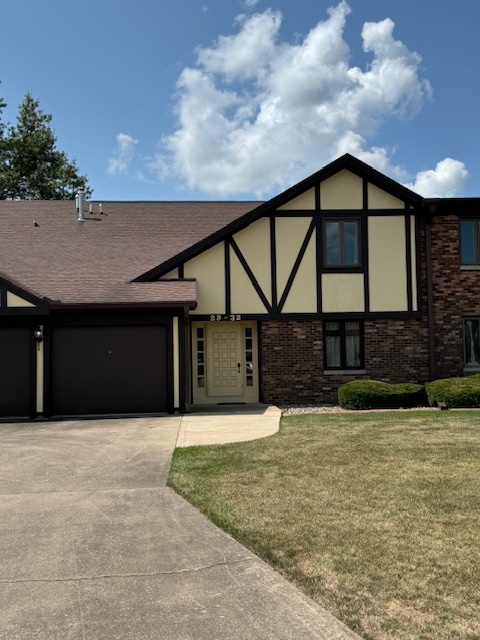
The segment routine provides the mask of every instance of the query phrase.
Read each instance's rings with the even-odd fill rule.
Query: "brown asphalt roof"
[[[84,222],[78,222],[74,201],[0,201],[0,275],[39,298],[46,298],[55,305],[161,304],[193,304],[197,296],[194,281],[131,283],[133,279],[172,258],[176,255],[221,229],[260,204],[255,202],[103,202],[101,215],[98,203],[93,202],[91,215],[87,202]]]

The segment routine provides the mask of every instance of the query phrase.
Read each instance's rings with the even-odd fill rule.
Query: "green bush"
[[[365,409],[388,408],[392,409],[401,408],[408,408],[427,405],[427,396],[423,385],[407,383],[397,384],[392,384],[371,380],[358,380],[343,384],[338,390],[338,399],[341,407],[347,409]]]
[[[480,407],[480,374],[476,374],[470,376],[455,378],[440,379],[426,384],[426,388],[429,404],[433,406],[440,402],[444,402],[448,408],[467,408]]]

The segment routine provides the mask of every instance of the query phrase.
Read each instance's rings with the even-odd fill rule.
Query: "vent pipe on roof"
[[[85,194],[83,190],[79,190],[76,195],[76,201],[78,217],[77,220],[79,221],[83,221],[85,220],[84,215],[84,202]]]

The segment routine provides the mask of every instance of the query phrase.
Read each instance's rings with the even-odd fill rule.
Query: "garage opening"
[[[33,392],[32,375],[32,358],[31,331],[26,328],[0,329],[0,417],[30,417],[32,410],[32,396]]]
[[[54,329],[52,337],[52,403],[51,414],[55,416],[109,414],[133,414],[167,412],[167,332],[165,326],[126,326],[122,327],[64,327]]]

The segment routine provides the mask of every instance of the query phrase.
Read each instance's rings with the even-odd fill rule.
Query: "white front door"
[[[235,403],[258,402],[256,335],[256,324],[252,322],[193,322],[193,400],[195,404],[222,403]]]

